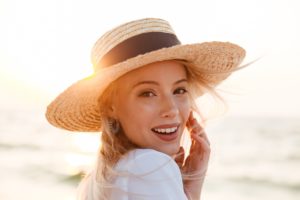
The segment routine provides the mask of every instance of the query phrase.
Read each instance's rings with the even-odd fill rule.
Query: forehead
[[[152,80],[167,79],[167,78],[171,80],[174,79],[180,79],[187,78],[187,73],[185,68],[184,65],[175,61],[160,61],[162,62],[158,62],[149,64],[137,69],[130,72],[121,77],[120,80],[121,82],[125,81],[128,83],[130,82],[134,82],[146,79]]]

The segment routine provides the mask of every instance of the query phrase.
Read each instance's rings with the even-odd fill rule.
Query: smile
[[[165,128],[153,128],[152,131],[156,132],[154,133],[162,134],[166,135],[175,133],[178,129],[178,125],[177,127]]]
[[[169,142],[175,140],[179,135],[179,131],[180,124],[178,123],[172,123],[174,124],[170,124],[162,125],[158,126],[151,129],[155,134],[158,138],[164,141]]]

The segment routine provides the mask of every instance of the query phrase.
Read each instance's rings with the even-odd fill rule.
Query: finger
[[[210,143],[207,137],[206,133],[203,128],[202,129],[200,125],[199,127],[195,128],[191,131],[192,144],[190,152],[191,153],[196,151],[199,152],[203,151],[203,149],[205,150],[209,150],[210,146]]]
[[[200,131],[196,133],[197,136],[204,139],[207,143],[209,146],[210,144],[210,142],[205,131],[203,130],[205,129],[201,129]]]
[[[192,134],[191,136],[191,144],[190,148],[189,153],[190,154],[195,151],[196,145],[196,141],[194,140]]]
[[[210,151],[210,147],[209,140],[208,142],[205,138],[195,134],[193,134],[192,137],[193,139],[197,145],[195,145],[194,150],[195,151],[204,152],[208,152]]]
[[[175,159],[175,161],[179,167],[183,167],[182,166],[184,162],[184,149],[185,148],[181,147],[180,148],[176,155],[175,156],[174,161]]]
[[[197,135],[193,134],[191,135],[192,143],[190,150],[190,154],[194,154],[195,153],[197,154],[203,150],[201,150],[202,146],[201,148],[201,143],[199,143],[199,141],[195,138],[198,137]]]
[[[193,116],[193,112],[191,111],[189,115],[188,119],[186,123],[186,125],[188,129],[189,131],[190,129],[192,124],[191,123],[194,118]]]
[[[197,141],[200,139],[204,141],[207,145],[210,145],[210,143],[208,139],[205,135],[205,132],[200,132],[202,133],[193,133],[192,135],[192,139],[196,140]]]
[[[194,111],[191,111],[189,117],[189,119],[194,119],[193,112]]]
[[[203,134],[202,132],[201,137],[203,137],[208,144],[209,146],[210,144],[210,142],[205,131],[203,131]]]
[[[198,128],[198,123],[196,119],[194,118],[190,120],[189,121],[189,126],[187,126],[189,132],[192,133],[194,131],[195,132]]]
[[[191,142],[190,153],[190,154],[196,151],[199,151],[199,145],[197,143],[199,142],[195,141],[194,137],[198,134],[199,134],[199,130],[198,129],[200,128],[197,128],[196,120],[194,119],[193,119],[191,124],[194,126],[190,129]]]
[[[193,128],[191,130],[191,134],[194,134],[205,139],[208,144],[210,145],[210,143],[208,139],[207,135],[203,127],[198,123],[196,119],[194,119],[193,122]]]

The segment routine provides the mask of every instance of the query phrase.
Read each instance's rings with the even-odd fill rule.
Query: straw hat
[[[72,131],[95,132],[100,130],[101,126],[101,117],[98,100],[101,95],[110,83],[126,73],[130,71],[151,63],[160,61],[177,59],[186,61],[197,67],[211,73],[208,75],[202,75],[201,79],[215,86],[229,76],[233,70],[237,68],[245,56],[244,49],[234,44],[227,42],[210,42],[182,45],[176,35],[167,21],[161,19],[151,18],[147,18],[130,22],[119,26],[104,34],[95,44],[92,50],[91,57],[94,70],[94,74],[73,84],[63,92],[47,107],[46,118],[53,125],[60,128]]]

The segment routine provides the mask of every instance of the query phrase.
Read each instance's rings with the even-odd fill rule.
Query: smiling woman
[[[115,82],[118,91],[110,111],[112,117],[120,121],[123,130],[127,135],[128,139],[140,147],[154,149],[172,156],[177,153],[180,145],[180,139],[190,112],[191,103],[189,100],[188,91],[187,76],[184,66],[174,61],[164,61],[147,65],[123,76]],[[143,113],[142,117],[137,113]]]
[[[72,85],[62,93],[48,106],[46,116],[51,125],[71,131],[101,132],[101,146],[99,151],[95,168],[84,179],[79,188],[79,199],[85,200],[120,199],[141,199],[174,200],[199,199],[208,165],[210,150],[210,143],[203,128],[193,114],[199,111],[195,105],[195,98],[207,93],[216,94],[214,88],[238,68],[245,55],[245,50],[234,44],[226,42],[211,42],[188,45],[182,45],[167,21],[155,18],[147,18],[129,22],[119,26],[104,34],[95,44],[92,51],[92,58],[95,74]],[[188,133],[192,144],[185,150],[182,146],[182,136],[185,129]]]

